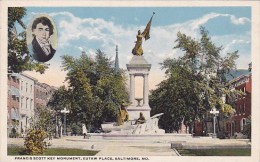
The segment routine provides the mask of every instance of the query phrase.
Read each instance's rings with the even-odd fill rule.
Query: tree
[[[158,85],[160,86],[151,93],[150,102],[152,109],[152,113],[165,112],[165,119],[162,119],[160,125],[165,127],[167,126],[169,131],[175,130],[179,130],[182,120],[190,129],[190,133],[192,133],[195,120],[204,120],[210,110],[215,107],[219,110],[225,110],[225,113],[230,113],[234,111],[229,105],[223,103],[222,98],[225,95],[231,97],[237,92],[228,90],[226,77],[232,69],[236,68],[235,60],[238,58],[238,51],[226,54],[226,57],[221,57],[220,52],[221,54],[222,47],[218,47],[212,42],[208,32],[203,26],[200,29],[201,38],[198,40],[179,32],[177,34],[176,46],[174,48],[179,49],[183,52],[183,56],[176,59],[169,58],[163,61],[162,68],[166,70],[167,79]],[[168,123],[174,123],[171,125]]]
[[[167,132],[178,131],[183,120],[187,126],[191,124],[193,120],[200,118],[203,113],[207,110],[203,105],[203,96],[197,92],[201,91],[198,81],[200,77],[196,78],[192,75],[192,71],[186,66],[180,66],[181,62],[177,63],[178,60],[171,60],[175,65],[170,74],[169,78],[160,83],[158,88],[151,93],[150,99],[149,103],[152,108],[152,114],[164,112],[164,117],[160,120],[160,124]]]
[[[59,127],[61,122],[65,120],[61,118],[65,116],[62,116],[61,111],[62,110],[65,108],[70,109],[71,105],[71,101],[72,101],[71,97],[71,93],[70,92],[65,86],[61,86],[55,91],[54,92],[47,104],[47,106],[51,108],[54,112],[53,118],[55,115],[55,122],[56,126],[55,133],[55,137],[58,137],[60,132]],[[67,121],[67,118],[66,119]]]
[[[8,10],[8,71],[11,72],[19,73],[27,70],[31,71],[34,70],[37,72],[44,73],[45,70],[48,69],[48,64],[36,62],[32,58],[29,54],[26,41],[26,33],[25,31],[26,27],[23,22],[22,19],[26,14],[26,9],[23,7],[9,7]],[[17,28],[15,28],[19,25],[20,25],[23,31],[19,33],[17,33]]]
[[[32,122],[32,126],[30,126],[34,129],[40,129],[48,133],[50,133],[54,131],[55,129],[54,123],[54,119],[55,113],[51,110],[45,107],[41,106],[37,106],[35,110],[35,114],[34,118]]]
[[[56,107],[56,111],[60,105],[65,106],[71,111],[68,116],[69,120],[70,120],[76,123],[79,122],[84,123],[88,128],[91,126],[100,127],[100,124],[106,121],[115,121],[118,108],[121,102],[128,99],[128,95],[125,87],[125,83],[126,79],[122,70],[117,74],[112,66],[112,62],[101,50],[97,50],[95,59],[88,57],[84,52],[79,58],[75,58],[71,56],[65,55],[61,58],[63,59],[62,65],[64,70],[67,71],[66,81],[68,82],[68,88],[60,91],[60,94],[55,95],[55,92],[49,103],[52,107]]]
[[[50,108],[56,111],[60,111],[64,109],[66,107],[70,107],[71,101],[70,97],[70,93],[68,89],[67,90],[65,86],[63,86],[59,87],[56,91],[55,90],[52,96],[49,101],[48,100],[47,106],[52,107]]]

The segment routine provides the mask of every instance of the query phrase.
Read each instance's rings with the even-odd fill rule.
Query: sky
[[[119,63],[119,67],[126,70],[126,64],[130,61],[133,56],[131,52],[136,40],[136,36],[138,29],[143,31],[153,12],[155,12],[150,33],[151,38],[143,43],[144,57],[152,66],[149,76],[149,88],[154,89],[165,77],[164,72],[161,68],[160,63],[167,58],[176,58],[183,55],[182,51],[173,48],[176,44],[176,36],[179,31],[196,39],[199,39],[199,27],[203,26],[208,30],[211,37],[216,46],[222,46],[221,56],[225,56],[228,53],[238,50],[239,58],[236,63],[238,69],[247,69],[248,65],[251,61],[251,7],[45,7],[27,7],[27,15],[23,18],[24,24],[29,24],[33,17],[39,14],[48,14],[53,20],[57,29],[58,39],[58,47],[54,56],[48,63],[51,65],[44,75],[33,72],[25,72],[42,82],[58,87],[64,84],[66,73],[61,67],[61,56],[66,54],[76,57],[80,56],[83,50],[91,57],[95,56],[96,49],[99,49],[107,54],[114,61],[116,53],[115,49],[118,44]],[[136,86],[142,86],[142,78],[136,78]],[[137,98],[142,96],[142,91],[137,90],[136,94]]]

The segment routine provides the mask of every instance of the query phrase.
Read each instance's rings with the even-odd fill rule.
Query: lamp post
[[[66,129],[66,114],[69,113],[69,110],[66,109],[66,106],[62,111],[61,109],[61,113],[64,113],[64,129],[63,134],[66,135],[67,134]]]
[[[209,112],[212,114],[213,114],[213,134],[212,138],[216,138],[216,127],[215,129],[216,121],[216,115],[219,114],[219,110],[218,112],[215,107]]]

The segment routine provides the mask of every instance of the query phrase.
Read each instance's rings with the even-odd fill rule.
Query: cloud
[[[228,53],[233,52],[237,50],[239,51],[238,55],[244,55],[251,56],[250,51],[251,53],[251,36],[250,32],[247,32],[243,33],[239,34],[241,35],[235,34],[231,34],[219,36],[213,36],[212,39],[213,42],[216,42],[216,45],[219,46],[223,46],[223,50],[221,51],[221,55],[224,56]],[[252,58],[248,57],[247,56],[247,60],[249,60]],[[246,52],[240,53],[242,52],[240,51],[248,51]],[[238,65],[240,66],[239,63]]]
[[[189,22],[193,28],[193,29],[197,29],[201,26],[205,24],[209,21],[215,18],[220,17],[229,17],[231,23],[235,25],[243,25],[247,23],[247,22],[249,23],[251,22],[250,19],[249,19],[245,17],[236,18],[236,16],[228,14],[211,13],[209,14],[207,14],[200,18],[199,19],[191,20],[191,22]]]
[[[59,16],[60,16],[58,24],[58,28],[63,32],[59,32],[59,38],[60,36],[59,42],[62,47],[68,45],[70,41],[77,40],[81,39],[81,38],[85,39],[89,41],[98,41],[106,43],[106,38],[105,36],[109,34],[112,35],[116,34],[116,30],[119,28],[115,28],[115,26],[112,21],[106,21],[102,19],[85,18],[83,19],[75,16],[71,13],[67,12],[60,12],[58,13],[51,13],[50,15],[54,17]],[[107,38],[111,38],[112,37],[107,37]],[[110,39],[110,41],[114,41],[112,40]]]
[[[197,29],[204,24],[206,24],[208,21],[221,15],[222,14],[211,13],[206,15],[205,15],[202,17],[198,19],[194,20],[193,19],[190,23],[192,27],[194,30]]]
[[[115,46],[118,45],[119,51],[119,62],[121,68],[126,69],[126,65],[132,57],[131,52],[136,40],[136,34],[139,29],[143,30],[146,24],[140,27],[138,26],[125,26],[115,25],[112,21],[116,18],[110,18],[109,20],[89,18],[80,18],[69,12],[60,12],[56,13],[51,13],[50,16],[52,16],[57,20],[56,24],[59,30],[59,48],[64,51],[71,48],[79,51],[73,52],[80,54],[83,50],[93,58],[98,47],[103,51],[113,60],[115,57]],[[152,64],[152,69],[150,73],[150,84],[150,88],[155,88],[160,81],[164,79],[164,71],[161,71],[159,63],[168,57],[172,58],[180,56],[184,53],[180,50],[174,49],[177,32],[181,32],[196,39],[199,39],[199,27],[218,17],[229,18],[231,23],[235,25],[242,25],[251,21],[247,18],[242,18],[244,17],[236,18],[235,16],[227,14],[210,13],[198,18],[181,23],[177,23],[163,26],[152,26],[151,31],[151,38],[143,43],[144,56],[147,61]],[[212,41],[225,46],[223,51],[227,52],[233,49],[238,44],[250,44],[250,34],[241,33],[240,35],[212,36]],[[244,55],[250,55],[250,53],[243,52]],[[58,74],[58,66],[53,69],[56,69]],[[251,58],[247,57],[248,61]],[[140,21],[137,18],[136,21]]]
[[[233,15],[229,15],[232,23],[236,25],[243,25],[248,22],[249,24],[251,22],[250,19],[244,17],[238,18],[237,18]]]

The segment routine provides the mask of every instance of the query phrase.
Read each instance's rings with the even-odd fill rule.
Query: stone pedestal
[[[129,115],[129,119],[132,120],[139,118],[140,111],[141,111],[146,119],[150,118],[150,113],[151,109],[148,102],[149,102],[148,96],[149,92],[149,84],[148,80],[149,72],[151,68],[151,64],[148,63],[143,56],[138,56],[134,55],[129,63],[129,64],[126,65],[129,73],[130,81],[130,99],[131,105],[127,108]],[[135,78],[136,76],[140,76],[143,77],[143,97],[141,102],[139,106],[138,103],[135,98]],[[137,87],[140,88],[142,87]]]

